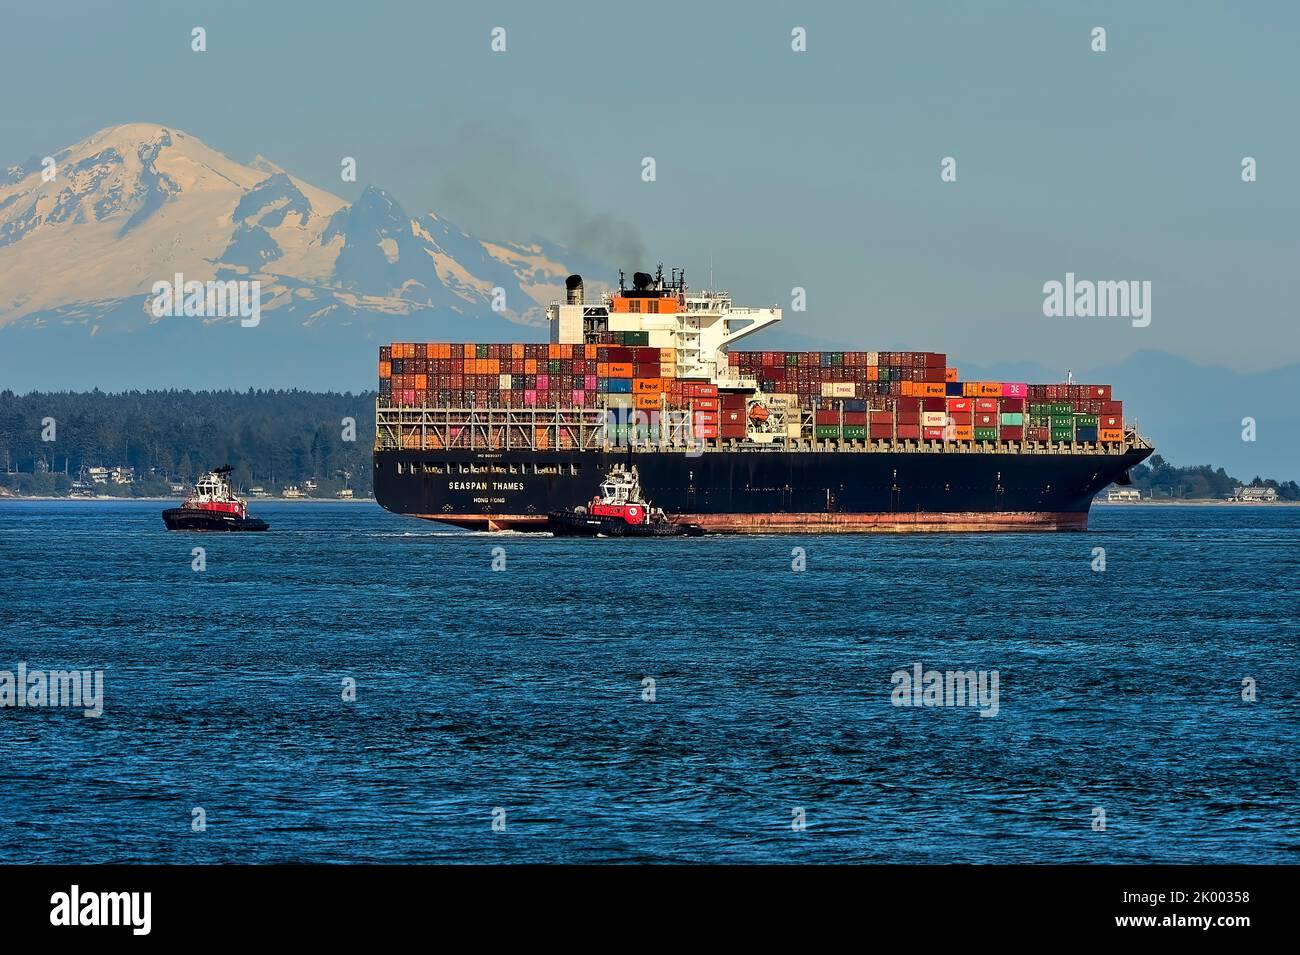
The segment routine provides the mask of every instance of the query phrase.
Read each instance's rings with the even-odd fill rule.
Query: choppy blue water
[[[1297,686],[1300,508],[1097,507],[1088,535],[713,538],[651,541],[578,541],[453,533],[365,505],[258,503],[273,530],[263,535],[204,536],[166,533],[156,503],[0,502],[0,670],[81,668],[104,671],[104,714],[96,720],[67,709],[0,708],[0,860],[31,862],[562,862],[1300,862],[1300,690]],[[891,674],[920,662],[926,669],[999,671],[998,716],[970,707],[902,707],[891,704]],[[206,571],[192,571],[192,547],[206,548]],[[1257,701],[1242,701],[1242,679],[1257,680]],[[791,571],[793,547],[805,548],[807,570]],[[205,809],[207,831],[192,832],[193,808]],[[1093,571],[1093,547],[1105,547],[1106,571]],[[356,679],[356,702],[342,701],[344,678]],[[493,547],[504,548],[505,570],[492,571]],[[654,679],[654,702],[643,701],[643,678]],[[1106,831],[1093,831],[1096,807],[1105,810]]]

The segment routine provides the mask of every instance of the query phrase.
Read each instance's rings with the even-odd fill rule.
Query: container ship
[[[637,274],[587,301],[581,277],[569,276],[564,299],[548,307],[549,343],[395,343],[380,347],[373,486],[377,501],[390,511],[475,530],[547,530],[548,514],[589,502],[610,469],[635,465],[645,494],[676,519],[718,533],[1086,530],[1093,496],[1111,484],[1129,485],[1128,471],[1153,451],[1126,419],[1109,385],[965,381],[944,353],[891,351],[798,352],[737,350],[736,343],[782,320],[781,309],[736,307],[727,292],[689,290],[682,270]]]

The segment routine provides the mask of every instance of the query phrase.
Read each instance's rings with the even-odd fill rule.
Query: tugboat
[[[548,513],[548,525],[554,536],[656,537],[679,536],[700,536],[705,532],[699,525],[674,522],[660,509],[651,506],[642,496],[636,466],[626,468],[617,464],[600,484],[600,491],[588,505]]]
[[[228,480],[232,467],[227,465],[204,474],[196,484],[193,492],[180,507],[166,509],[162,515],[168,530],[207,531],[266,531],[270,525],[264,520],[247,517],[247,504],[232,493]]]

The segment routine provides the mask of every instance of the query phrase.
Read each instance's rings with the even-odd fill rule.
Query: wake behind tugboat
[[[233,468],[228,465],[204,474],[196,484],[193,492],[180,507],[166,509],[162,515],[168,530],[203,531],[266,531],[270,526],[262,519],[248,517],[246,502],[234,495],[227,479]]]
[[[548,517],[549,528],[555,536],[658,537],[679,536],[701,536],[705,531],[698,525],[673,521],[661,509],[653,507],[643,498],[636,468],[616,465],[600,484],[600,491],[589,505],[549,512]]]

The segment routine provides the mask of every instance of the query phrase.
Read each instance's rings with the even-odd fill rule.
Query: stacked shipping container
[[[1001,382],[961,382],[956,368],[947,367],[946,354],[926,352],[730,352],[729,363],[742,378],[753,378],[764,395],[775,395],[801,407],[815,409],[814,437],[820,440],[938,440],[986,442],[1009,441],[1116,443],[1123,442],[1122,404],[1112,399],[1110,385],[1035,385]]]
[[[1000,382],[962,382],[942,352],[732,352],[727,356],[733,375],[757,381],[762,405],[785,410],[789,437],[811,437],[819,441],[920,440],[970,442],[1004,441],[1121,443],[1124,432],[1122,408],[1107,385],[1035,385]],[[619,341],[582,345],[561,344],[397,343],[379,348],[380,396],[392,407],[611,409],[633,411],[689,410],[698,438],[740,441],[749,433],[749,392],[710,381],[677,379],[675,349],[644,346],[645,332],[614,332]],[[813,412],[813,434],[804,434],[799,426],[803,409]],[[654,437],[654,425],[638,425],[638,438]]]

